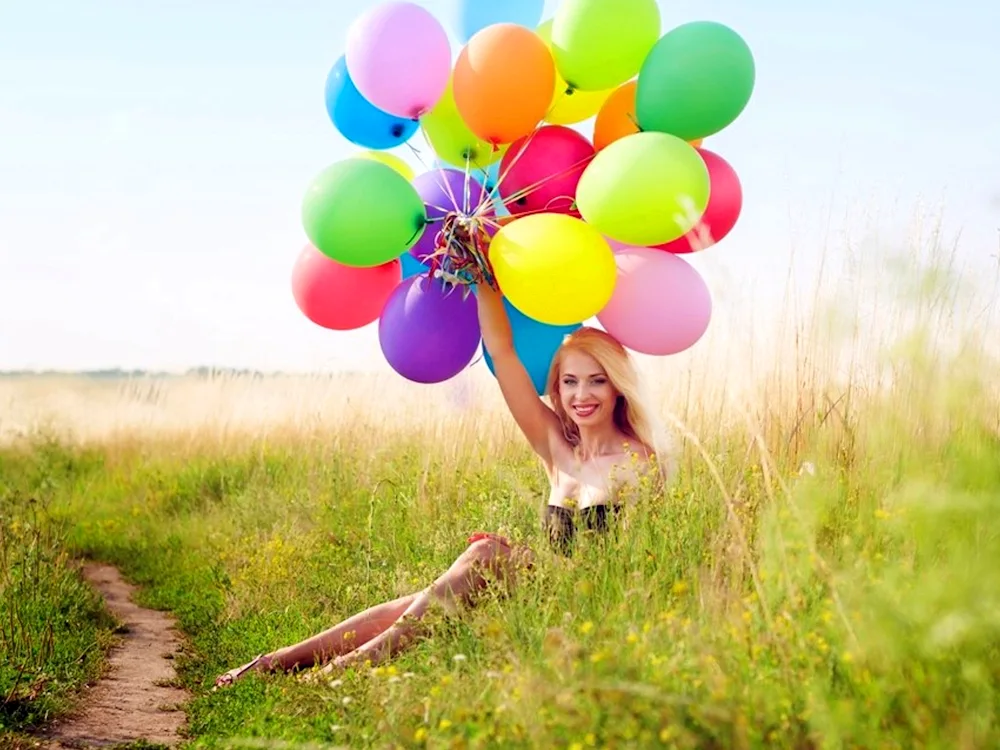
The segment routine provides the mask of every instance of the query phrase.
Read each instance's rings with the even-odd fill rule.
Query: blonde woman
[[[539,399],[531,379],[515,352],[512,333],[500,294],[484,284],[477,285],[477,305],[484,344],[492,359],[496,378],[514,420],[541,461],[550,482],[545,521],[553,548],[570,555],[578,528],[603,532],[622,504],[621,495],[647,475],[660,484],[668,472],[655,449],[658,442],[651,415],[641,401],[638,374],[626,350],[613,337],[598,329],[583,327],[567,337],[554,356],[546,389],[551,406]],[[301,669],[330,661],[321,673],[368,661],[375,665],[410,645],[417,635],[416,624],[435,600],[450,608],[457,603],[474,604],[474,594],[487,585],[488,576],[513,585],[518,568],[531,568],[535,558],[531,550],[487,531],[471,535],[467,548],[431,585],[421,591],[374,606],[308,639],[261,656],[217,678],[216,687],[230,684],[251,670],[267,671]]]

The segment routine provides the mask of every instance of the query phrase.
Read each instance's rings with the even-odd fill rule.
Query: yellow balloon
[[[512,305],[530,318],[552,325],[570,325],[583,322],[599,313],[611,298],[616,282],[616,265],[612,249],[601,233],[585,222],[568,214],[540,213],[517,218],[504,225],[491,241],[489,256],[500,289]]]
[[[555,77],[555,87],[551,105],[544,121],[556,125],[568,125],[578,123],[596,115],[605,101],[614,89],[595,91],[583,91],[570,88],[557,71]],[[551,33],[553,20],[549,19],[536,29],[537,34],[551,51]]]
[[[356,156],[376,161],[387,165],[403,176],[409,181],[413,180],[415,176],[415,172],[410,165],[397,155],[385,152],[369,150],[361,152]]]

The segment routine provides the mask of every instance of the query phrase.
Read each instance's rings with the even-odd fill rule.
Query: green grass
[[[995,405],[973,387],[915,404],[896,389],[796,423],[802,449],[767,444],[750,427],[686,444],[681,473],[666,497],[647,497],[622,536],[584,546],[571,565],[548,556],[512,597],[489,599],[463,619],[431,615],[429,637],[388,666],[345,673],[336,683],[310,687],[284,676],[255,677],[214,695],[208,690],[215,675],[257,653],[296,641],[374,603],[421,588],[455,558],[471,530],[499,529],[543,549],[537,510],[544,482],[526,450],[489,461],[475,446],[436,462],[421,438],[380,444],[376,434],[351,442],[249,439],[238,446],[182,445],[168,440],[73,448],[45,440],[7,449],[0,459],[6,486],[1,528],[5,561],[0,622],[6,657],[0,667],[3,728],[22,730],[68,704],[68,690],[94,672],[111,626],[92,595],[75,579],[70,555],[111,561],[143,587],[142,604],[174,611],[190,643],[179,665],[182,681],[197,695],[188,708],[192,742],[208,746],[229,738],[263,738],[358,747],[410,746],[623,747],[661,743],[678,747],[989,747],[999,741],[997,691],[1000,669],[1000,454]],[[807,455],[815,473],[799,471]]]

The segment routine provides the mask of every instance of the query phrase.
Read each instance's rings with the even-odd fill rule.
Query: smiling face
[[[613,420],[615,404],[618,395],[605,371],[593,357],[583,352],[574,350],[566,352],[561,361],[559,383],[559,397],[561,406],[572,421],[581,427],[593,427]]]

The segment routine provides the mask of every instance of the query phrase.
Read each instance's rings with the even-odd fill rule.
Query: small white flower
[[[388,680],[389,683],[393,683],[400,682],[401,678],[399,676],[393,675],[395,676],[391,676]]]
[[[329,686],[333,688],[338,688],[343,685],[343,681],[340,679],[335,679],[335,680],[330,681]]]
[[[461,662],[466,661],[467,658],[466,655],[459,653],[460,654],[455,654],[453,657],[453,661],[457,662]]]
[[[406,679],[411,679],[415,677],[415,673],[411,672],[405,672],[402,676]]]
[[[350,696],[344,696],[342,699],[342,704],[345,706],[349,705],[353,700]]]
[[[815,476],[816,471],[815,466],[812,462],[807,461],[802,464],[799,471],[800,476],[807,474],[810,476]]]

